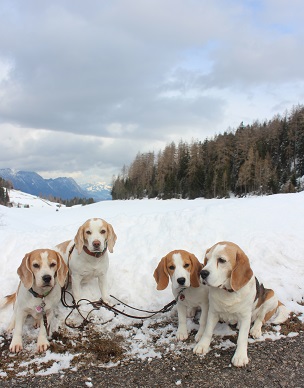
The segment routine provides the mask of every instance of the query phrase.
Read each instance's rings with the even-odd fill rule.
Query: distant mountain
[[[92,183],[80,184],[80,187],[85,191],[91,195],[89,196],[95,200],[93,201],[109,200],[113,199],[112,198],[111,194],[112,186],[105,184],[107,183],[101,182],[90,184]]]
[[[16,172],[10,169],[0,169],[0,176],[4,179],[12,182],[14,189],[17,189],[29,194],[46,197],[51,196],[65,199],[71,199],[75,197],[82,198],[92,198],[96,201],[111,199],[110,189],[102,188],[100,194],[96,188],[93,197],[93,191],[87,190],[81,187],[71,178],[63,177],[52,179],[45,179],[35,172],[21,171]],[[92,188],[92,185],[88,186]]]

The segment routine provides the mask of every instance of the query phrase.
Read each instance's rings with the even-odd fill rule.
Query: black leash
[[[110,295],[110,296],[121,304],[131,309],[142,312],[148,313],[154,315],[161,312],[165,312],[170,311],[177,302],[179,295],[178,296],[178,297],[166,305],[161,309],[156,311],[150,311],[136,308],[129,305],[123,302],[117,298],[112,295]]]
[[[68,276],[68,280],[66,285],[62,288],[61,297],[61,301],[64,307],[72,309],[71,310],[65,319],[65,325],[76,330],[77,328],[82,329],[90,322],[89,317],[93,311],[98,310],[103,307],[110,311],[114,312],[115,316],[119,314],[123,315],[130,318],[144,320],[152,317],[160,313],[165,313],[169,311],[174,307],[177,302],[180,295],[184,289],[180,291],[176,298],[159,310],[155,311],[151,311],[139,309],[131,306],[121,301],[117,298],[111,295],[110,296],[121,304],[131,309],[149,314],[145,316],[136,316],[128,314],[111,306],[105,302],[101,298],[97,301],[91,301],[87,299],[80,299],[77,304],[73,296],[67,289],[69,285],[69,274]],[[83,321],[80,325],[74,326],[67,322],[68,318],[70,317],[74,310],[77,310],[78,314],[82,317]],[[93,307],[85,317],[80,310],[80,302],[84,302],[93,306]],[[68,259],[68,268],[69,266],[70,257],[75,247],[75,243],[71,248],[69,252]],[[66,294],[69,294],[72,299],[72,303],[73,304],[69,305],[66,300]],[[112,320],[108,320],[107,322],[103,322],[102,324],[106,324]]]
[[[165,313],[171,310],[173,307],[177,302],[175,299],[169,303],[159,310],[155,311],[150,311],[138,309],[128,305],[120,301],[116,298],[111,295],[110,296],[118,301],[127,307],[134,310],[148,313],[150,315],[142,316],[137,316],[128,314],[122,311],[117,309],[113,306],[111,306],[106,303],[101,299],[99,301],[91,303],[94,305],[107,308],[110,311],[116,312],[117,314],[121,314],[127,317],[135,319],[140,319],[142,320],[150,318],[159,313]]]
[[[117,309],[116,307],[110,305],[105,302],[101,298],[97,301],[91,301],[87,299],[80,299],[77,304],[72,294],[65,287],[62,288],[61,301],[64,307],[72,309],[71,310],[65,319],[65,324],[69,327],[74,329],[78,328],[82,328],[90,322],[89,317],[92,312],[99,309],[103,307],[110,311],[114,312],[115,316],[119,314],[130,318],[144,320],[152,317],[160,313],[165,313],[169,311],[174,307],[177,302],[179,295],[173,300],[160,309],[155,311],[151,311],[139,309],[131,306],[121,301],[117,298],[111,295],[109,295],[123,305],[133,310],[147,313],[149,315],[142,316],[138,316],[129,314]],[[78,326],[72,325],[68,323],[68,319],[75,309],[82,318],[83,322]],[[93,307],[85,317],[80,310],[81,302],[87,302],[87,305],[91,305]],[[66,300],[66,294],[70,295],[72,299],[72,303],[68,304]],[[109,322],[109,321],[102,323],[104,324]]]

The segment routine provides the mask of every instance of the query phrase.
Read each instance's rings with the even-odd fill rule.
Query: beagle
[[[157,290],[164,290],[168,285],[170,276],[173,295],[177,299],[178,322],[178,328],[176,336],[178,340],[185,340],[188,338],[187,325],[187,309],[190,311],[199,307],[201,308],[200,325],[196,338],[200,338],[204,330],[208,308],[208,287],[200,283],[200,279],[199,275],[203,266],[198,260],[195,255],[184,250],[175,250],[170,252],[162,258],[154,272],[154,277],[157,284]]]
[[[194,348],[194,353],[201,354],[199,353],[207,354],[214,329],[219,319],[232,324],[238,323],[239,331],[236,350],[232,360],[233,365],[239,367],[245,366],[249,362],[247,354],[247,346],[249,330],[252,337],[257,338],[261,336],[261,328],[264,323],[271,319],[271,322],[276,324],[284,322],[288,317],[288,312],[286,308],[277,298],[273,290],[264,288],[254,276],[247,256],[239,246],[231,242],[224,241],[216,244],[206,251],[204,267],[200,274],[202,283],[209,285],[209,308],[206,328],[200,341]],[[254,325],[250,328],[252,321]]]
[[[88,220],[81,226],[80,226],[74,239],[58,244],[55,248],[63,257],[69,268],[69,272],[72,282],[72,293],[77,303],[81,298],[81,282],[90,280],[93,278],[98,278],[98,283],[103,301],[107,303],[109,298],[108,294],[106,277],[109,265],[108,249],[112,254],[117,237],[111,224],[100,218],[93,218]]]
[[[20,282],[17,290],[14,294],[7,296],[1,306],[3,307],[14,302],[14,313],[8,331],[14,330],[12,340],[9,348],[11,352],[16,353],[23,349],[22,338],[22,331],[25,320],[28,315],[32,316],[40,327],[37,343],[37,348],[38,352],[44,351],[50,346],[47,337],[51,322],[53,317],[54,309],[59,303],[61,295],[61,289],[64,285],[68,271],[68,268],[59,253],[49,249],[37,249],[25,255],[17,271],[20,278]]]

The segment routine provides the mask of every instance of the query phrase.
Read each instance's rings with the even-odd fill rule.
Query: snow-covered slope
[[[111,223],[117,235],[117,242],[110,257],[110,266],[108,276],[110,293],[129,304],[136,307],[151,310],[159,309],[172,300],[172,295],[170,287],[163,291],[157,291],[153,273],[160,259],[173,249],[184,249],[194,253],[202,261],[205,250],[218,241],[229,240],[238,244],[249,256],[254,273],[265,286],[273,288],[282,302],[292,311],[304,314],[304,284],[304,262],[303,258],[304,246],[304,193],[235,199],[189,200],[167,200],[105,201],[82,207],[68,208],[58,208],[53,204],[13,191],[10,196],[16,200],[29,203],[30,209],[0,207],[0,298],[15,291],[19,281],[16,271],[25,253],[37,248],[52,247],[58,243],[74,237],[79,226],[90,217],[101,217]],[[107,334],[114,330],[124,338],[127,344],[128,354],[141,358],[162,356],[155,347],[155,335],[158,339],[157,343],[180,351],[193,352],[194,342],[179,343],[175,342],[176,324],[176,309],[164,315],[160,315],[145,321],[142,326],[134,326],[136,321],[119,315],[115,316],[109,311],[102,309],[93,313],[96,323],[111,321],[103,325],[97,325],[95,329]],[[28,351],[34,353],[37,334],[31,325],[26,325],[25,335],[33,341],[25,346]],[[0,335],[7,328],[13,310],[9,307],[0,313]],[[100,297],[96,282],[84,287],[85,295],[92,300]],[[61,304],[58,308],[57,326],[64,327],[64,319],[67,315],[67,311]],[[218,324],[215,332],[219,335],[232,332],[226,324]],[[276,335],[264,331],[263,340],[268,336],[280,338],[279,328]],[[48,350],[46,358],[56,363],[56,356]],[[198,324],[189,319],[189,328],[197,330]],[[71,355],[66,354],[66,361],[70,359]],[[161,325],[166,320],[171,324]],[[59,365],[57,369],[68,367]],[[78,318],[73,316],[76,323]]]

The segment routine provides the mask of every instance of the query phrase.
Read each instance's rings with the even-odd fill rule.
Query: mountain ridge
[[[34,195],[47,197],[51,196],[65,200],[68,200],[76,197],[81,198],[93,198],[96,202],[104,200],[108,200],[112,199],[110,186],[105,185],[101,187],[97,185],[86,183],[88,184],[79,185],[73,178],[67,177],[62,177],[45,179],[35,172],[27,171],[16,171],[9,168],[0,169],[0,177],[8,181],[11,181],[15,189]],[[86,189],[94,187],[94,189]]]

